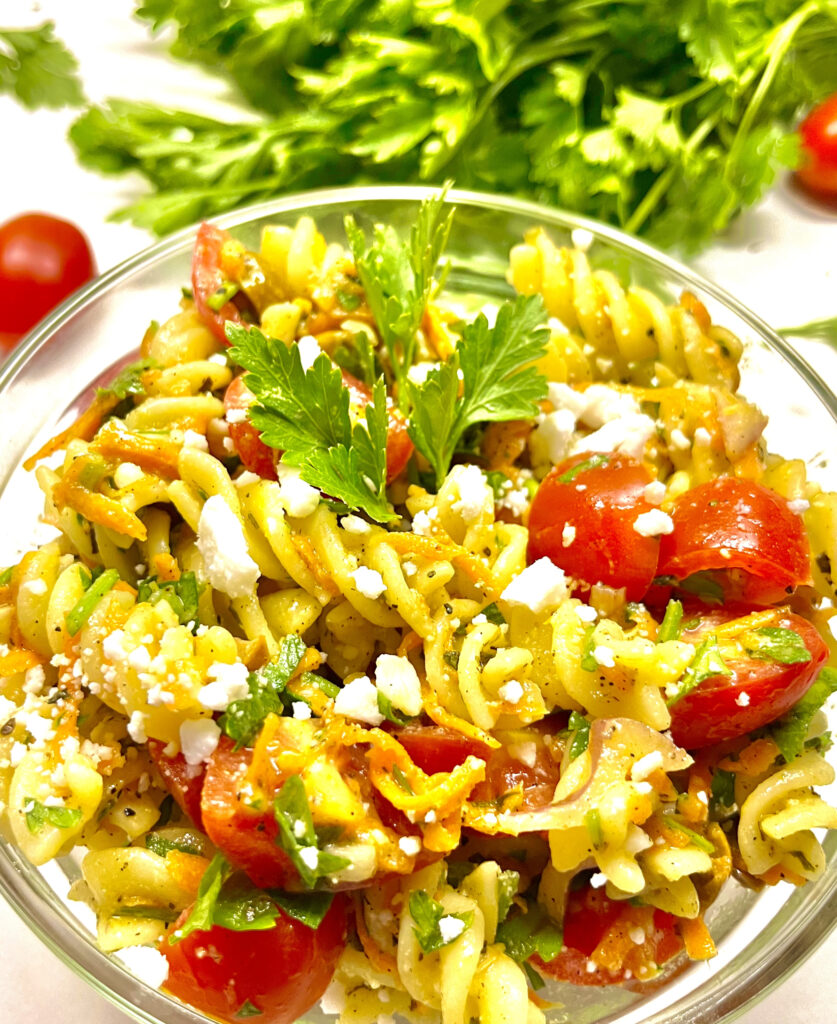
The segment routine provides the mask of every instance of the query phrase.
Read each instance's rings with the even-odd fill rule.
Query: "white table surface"
[[[777,327],[837,314],[837,218],[797,195],[787,182],[782,182],[759,208],[743,216],[727,235],[693,263]],[[56,22],[57,32],[79,58],[86,94],[94,101],[117,95],[236,119],[244,116],[226,85],[166,56],[164,40],[151,41],[145,29],[131,20],[131,0],[0,0],[0,26],[33,25],[48,17]],[[67,111],[28,112],[0,96],[0,222],[28,209],[51,212],[79,223],[90,239],[101,271],[133,254],[151,241],[147,233],[128,224],[108,223],[106,218],[115,207],[137,195],[142,186],[140,177],[107,179],[79,168],[64,134],[74,115]],[[62,965],[0,898],[0,965],[1,1019],[11,1021],[51,1020],[59,1024],[126,1024],[127,1018]],[[821,1024],[837,1019],[837,936],[835,932],[792,977],[739,1019],[742,1024]],[[837,380],[837,354],[817,343],[798,343],[801,350],[826,379]]]

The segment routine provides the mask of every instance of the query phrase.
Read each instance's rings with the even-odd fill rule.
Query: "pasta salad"
[[[387,1020],[540,1024],[568,986],[619,985],[640,990],[689,962],[714,957],[710,907],[725,886],[803,885],[826,868],[816,829],[837,827],[837,813],[815,790],[834,781],[823,705],[837,686],[831,662],[835,497],[807,479],[805,463],[767,451],[764,414],[738,392],[741,343],[688,292],[674,305],[591,264],[583,236],[567,249],[536,228],[509,255],[510,298],[471,317],[445,290],[444,248],[454,214],[442,193],[423,202],[408,239],[384,224],[366,231],[347,215],[346,243],[327,242],[311,218],[265,228],[256,252],[210,223],[197,231],[190,284],[171,319],[148,326],[139,350],[73,423],[26,460],[45,496],[44,520],[56,535],[0,574],[0,797],[4,832],[35,866],[73,852],[82,870],[69,895],[95,911],[98,943],[210,1018],[290,1024],[316,1004],[345,1024]]]

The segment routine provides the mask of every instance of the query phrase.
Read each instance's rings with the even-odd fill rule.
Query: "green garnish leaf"
[[[249,690],[248,696],[232,702],[221,717],[219,723],[224,732],[240,747],[252,744],[260,732],[265,719],[269,713],[281,714],[284,708],[281,695],[289,681],[296,671],[307,649],[305,644],[296,634],[289,634],[281,639],[275,660],[256,672],[251,672],[247,679]]]
[[[236,282],[228,281],[222,284],[207,298],[206,303],[211,310],[218,312],[232,299],[240,292],[240,287]]]
[[[147,577],[137,582],[137,602],[155,604],[161,601],[167,602],[177,616],[180,623],[186,625],[191,623],[193,630],[200,624],[198,602],[203,585],[199,585],[195,573],[187,570],[175,581],[161,581],[155,576]]]
[[[397,785],[403,790],[410,795],[414,795],[414,791],[409,781],[401,768],[396,763],[392,769],[392,775]]]
[[[186,837],[179,837],[171,839],[163,837],[150,831],[145,837],[146,848],[164,858],[169,851],[177,851],[192,855],[202,855],[202,850]]]
[[[772,661],[783,664],[805,663],[811,660],[811,655],[800,635],[795,630],[779,627],[761,627],[745,633],[741,638],[742,643],[750,656],[760,660]]]
[[[269,930],[274,927],[279,912],[275,902],[268,893],[256,887],[243,875],[237,874],[226,880],[223,884],[214,905],[212,917],[213,924],[235,931]]]
[[[687,836],[694,845],[704,852],[711,854],[715,851],[715,846],[711,841],[677,819],[670,815],[664,815],[663,819],[666,825],[679,832]]]
[[[214,923],[214,909],[224,881],[231,867],[222,854],[216,854],[205,871],[200,882],[197,896],[191,912],[185,922],[170,935],[168,940],[170,944],[175,944],[195,931],[210,929]]]
[[[492,602],[492,603],[483,608],[481,614],[485,616],[488,621],[496,625],[504,625],[506,621],[505,617],[498,607],[496,603]]]
[[[537,954],[546,962],[550,962],[560,953],[563,946],[562,929],[548,916],[543,908],[537,902],[529,902],[527,912],[519,910],[509,915],[499,926],[497,930],[496,941],[504,944],[506,954],[519,963],[525,963],[532,955]]]
[[[363,382],[371,390],[380,374],[376,361],[375,350],[367,332],[361,331],[356,333],[346,342],[338,346],[332,353],[332,358],[335,363]]]
[[[735,774],[723,769],[715,769],[712,775],[711,790],[711,809],[714,819],[722,819],[728,817],[735,806]]]
[[[606,454],[597,453],[582,461],[573,466],[558,477],[559,482],[564,483],[571,483],[580,475],[589,470],[604,466],[609,462],[610,456]]]
[[[668,699],[667,704],[670,708],[706,680],[717,675],[732,675],[731,671],[724,662],[721,655],[716,636],[713,634],[706,637],[698,647],[692,660],[679,681],[667,690]]]
[[[82,817],[82,810],[78,808],[72,808],[64,806],[50,806],[43,804],[31,797],[26,797],[23,802],[26,823],[30,832],[36,833],[42,830],[46,824],[61,829],[69,829],[78,824]]]
[[[11,582],[12,576],[14,569],[14,565],[3,570],[0,574],[0,586],[7,586]]]
[[[290,858],[307,888],[313,889],[318,878],[334,874],[350,863],[347,859],[319,849],[315,830],[302,779],[297,775],[292,775],[285,782],[274,800],[274,815],[279,828],[278,843]]]
[[[109,569],[97,577],[91,584],[76,604],[65,616],[65,620],[68,632],[71,636],[75,636],[82,628],[103,596],[114,587],[120,578],[117,569]]]
[[[409,907],[413,922],[413,931],[423,952],[429,954],[438,950],[454,941],[470,926],[473,920],[473,913],[457,914],[448,913],[443,906],[423,890],[415,890],[410,894]],[[457,934],[445,937],[442,921],[461,922],[462,928],[455,928]]]
[[[585,716],[578,712],[572,711],[569,718],[568,727],[572,735],[569,752],[570,760],[573,760],[588,749],[591,722]]]
[[[531,364],[544,353],[548,332],[544,325],[546,313],[540,296],[519,296],[516,300],[504,302],[498,310],[494,327],[490,328],[484,313],[464,328],[462,338],[449,360],[430,370],[424,382],[419,384],[407,378],[402,382],[411,406],[409,434],[417,448],[427,459],[435,471],[437,487],[443,482],[458,444],[466,430],[475,424],[530,418],[538,413],[537,403],[546,395],[546,378]]]
[[[262,1015],[264,1011],[261,1010],[257,1007],[247,998],[234,1015],[238,1019],[246,1019]]]
[[[593,655],[596,646],[595,633],[595,624],[588,627],[582,651],[580,665],[583,670],[589,672],[597,672],[600,666]]]
[[[0,93],[11,93],[29,110],[41,107],[56,108],[81,105],[85,102],[82,87],[77,74],[78,65],[76,59],[54,35],[54,22],[48,21],[35,28],[22,30],[0,29]]]
[[[837,692],[837,669],[825,668],[820,672],[818,677],[801,699],[781,718],[771,727],[771,734],[785,761],[789,763],[804,750],[809,727],[815,715],[833,693]]]
[[[499,873],[497,880],[498,924],[503,922],[506,918],[518,892],[520,880],[520,874],[513,870],[504,870]]]
[[[396,712],[390,699],[379,690],[377,696],[377,703],[379,712],[383,715],[385,719],[399,726],[404,726],[410,721],[410,717]]]
[[[367,301],[385,346],[394,380],[398,383],[400,393],[408,371],[415,361],[417,334],[435,279],[436,268],[446,245],[454,213],[453,208],[444,216],[444,203],[449,184],[445,184],[440,192],[423,200],[411,232],[409,243],[402,241],[391,226],[375,225],[371,243],[367,244],[365,235],[350,214],[345,219],[345,230]]]
[[[681,581],[674,583],[682,590],[700,597],[706,604],[723,604],[724,600],[723,588],[719,582],[708,573],[698,572]]]
[[[657,639],[657,644],[679,639],[682,630],[683,608],[682,604],[679,600],[673,599],[668,602],[663,619],[658,630]]]
[[[597,808],[591,808],[585,813],[584,822],[591,842],[595,850],[600,850],[604,845],[604,838],[602,829],[600,813]]]
[[[283,911],[288,915],[314,930],[318,928],[329,909],[334,897],[334,893],[324,891],[304,893],[289,893],[271,889],[271,896]]]
[[[125,399],[130,395],[141,395],[146,392],[142,380],[142,376],[146,371],[159,367],[159,363],[151,358],[142,358],[122,368],[116,378],[106,387],[97,389],[97,394],[101,396],[112,395],[121,400]]]

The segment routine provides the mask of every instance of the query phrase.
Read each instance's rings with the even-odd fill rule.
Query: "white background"
[[[757,210],[742,216],[728,234],[694,263],[708,276],[715,279],[777,328],[837,314],[837,216],[804,199],[785,180]],[[166,56],[164,40],[151,41],[144,27],[132,21],[130,0],[0,0],[0,26],[33,26],[48,17],[56,22],[57,32],[79,59],[86,93],[93,102],[115,95],[227,118],[246,116],[224,84]],[[118,206],[136,196],[143,187],[140,177],[104,178],[80,168],[64,135],[74,115],[67,111],[29,113],[0,96],[0,222],[27,210],[47,211],[71,219],[82,227],[91,241],[100,271],[109,268],[150,243],[150,235],[129,225],[109,223],[106,218]],[[44,948],[0,898],[0,968],[0,1019],[17,1022],[52,1020],[59,1024],[125,1024],[127,1018],[87,987]],[[837,1019],[837,981],[833,966],[837,956],[836,933],[790,980],[741,1018],[741,1024],[820,1024]],[[799,343],[801,350],[827,380],[837,379],[837,354],[817,343]]]

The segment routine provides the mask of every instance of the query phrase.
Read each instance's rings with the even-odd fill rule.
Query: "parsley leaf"
[[[314,930],[318,928],[329,909],[334,897],[334,893],[325,891],[302,893],[289,893],[271,889],[271,895],[275,901],[286,914]]]
[[[263,1015],[263,1011],[256,1006],[248,999],[246,999],[236,1012],[235,1015],[236,1019],[246,1019],[258,1016]]]
[[[367,246],[365,234],[350,214],[345,219],[345,230],[367,301],[386,347],[390,368],[400,390],[407,373],[415,360],[417,333],[433,285],[436,268],[447,241],[454,213],[454,209],[442,216],[448,183],[440,192],[423,200],[412,228],[409,243],[402,242],[394,227],[375,224],[371,243]]]
[[[145,847],[161,857],[165,857],[168,852],[175,851],[193,855],[201,855],[202,851],[197,845],[191,842],[187,836],[172,839],[168,839],[150,831],[145,837]]]
[[[520,880],[520,874],[513,870],[503,870],[498,874],[497,883],[498,917],[498,923],[504,922],[513,904],[514,898],[518,892]]]
[[[72,808],[64,806],[48,806],[30,797],[25,797],[24,802],[24,810],[27,827],[30,832],[36,833],[42,830],[45,825],[50,825],[57,828],[64,829],[72,828],[81,820],[82,810],[78,808]]]
[[[284,707],[280,695],[297,669],[307,649],[305,643],[296,635],[290,634],[282,638],[275,660],[256,672],[251,672],[247,679],[249,696],[234,701],[229,705],[219,721],[221,728],[239,747],[252,744],[260,731],[265,718],[271,713],[281,713]]]
[[[751,657],[761,660],[766,660],[784,664],[804,663],[811,660],[811,654],[798,633],[791,629],[779,627],[762,627],[747,632],[742,638],[743,645]]]
[[[564,483],[568,483],[572,482],[580,475],[585,472],[605,465],[609,462],[610,456],[602,453],[597,453],[573,466],[558,477],[559,482]]]
[[[536,953],[546,962],[553,960],[561,951],[563,945],[562,930],[546,913],[538,903],[529,902],[527,912],[520,910],[511,914],[498,926],[496,940],[504,944],[506,954],[519,963],[523,963]]]
[[[728,817],[735,806],[735,774],[723,769],[717,769],[712,773],[711,790],[711,810],[714,819],[718,820]]]
[[[413,920],[413,931],[423,952],[429,954],[438,950],[454,941],[471,925],[474,913],[456,914],[449,914],[443,906],[423,890],[415,890],[410,894],[409,905],[410,914]],[[440,925],[442,920],[460,921],[463,927],[457,930],[455,935],[446,938]]]
[[[312,890],[318,878],[334,874],[350,863],[346,858],[319,849],[311,815],[302,779],[297,775],[290,775],[274,799],[274,815],[279,828],[278,843],[291,859],[306,887]]]
[[[349,414],[350,394],[344,385],[341,372],[324,353],[319,355],[307,372],[303,369],[297,345],[288,346],[268,338],[255,327],[249,329],[227,322],[227,335],[232,345],[228,356],[249,371],[244,381],[258,399],[250,409],[250,418],[267,445],[282,450],[282,463],[300,468],[302,479],[355,511],[362,510],[378,522],[385,522],[397,518],[386,500],[386,451],[387,417],[385,384],[381,378],[374,386],[372,400],[364,409],[364,421],[352,425]]]
[[[161,581],[155,576],[147,577],[137,582],[137,603],[146,602],[154,605],[164,600],[173,610],[181,624],[192,624],[195,629],[199,624],[198,600],[202,585],[198,584],[194,571],[185,571],[178,580]]]
[[[75,58],[54,35],[54,22],[46,22],[40,26],[26,30],[0,29],[0,93],[12,93],[25,106],[31,109],[41,107],[58,108],[68,106],[79,106],[85,101],[77,71],[78,65]]]
[[[681,602],[675,599],[671,599],[667,604],[664,616],[657,633],[657,643],[659,644],[678,639],[681,633],[683,613],[683,607]]]
[[[776,723],[772,726],[771,735],[786,762],[790,762],[803,751],[808,731],[813,717],[831,695],[837,691],[837,669],[825,668],[820,673],[816,680],[801,699]]]
[[[671,707],[706,680],[716,675],[732,675],[731,670],[727,667],[722,658],[715,634],[706,637],[697,648],[694,656],[681,678],[676,684],[672,684],[671,690],[667,689],[668,698],[667,705]]]
[[[585,751],[588,747],[591,722],[583,715],[576,711],[572,711],[569,718],[568,727],[572,735],[569,752],[569,759],[573,760]]]
[[[406,378],[404,383],[411,405],[409,436],[435,470],[437,487],[443,482],[457,445],[467,428],[477,423],[505,421],[533,417],[538,411],[537,402],[546,396],[546,380],[531,363],[543,354],[548,331],[543,327],[546,315],[540,296],[519,296],[516,300],[503,303],[498,310],[494,327],[490,328],[484,313],[464,328],[462,338],[448,361],[432,369],[420,385]],[[462,393],[459,397],[461,375]]]
[[[122,401],[130,395],[140,395],[146,393],[142,380],[142,375],[147,371],[158,367],[159,363],[151,358],[143,358],[123,367],[111,383],[105,387],[97,389],[97,395],[102,396],[112,395]]]
[[[173,944],[180,941],[194,931],[210,929],[214,923],[214,909],[224,880],[230,867],[223,855],[216,854],[202,876],[196,900],[188,917],[169,937],[169,942]]]

